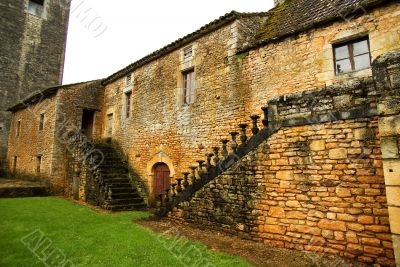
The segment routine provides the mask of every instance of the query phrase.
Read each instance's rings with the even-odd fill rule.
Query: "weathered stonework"
[[[7,143],[10,124],[10,115],[7,111],[8,108],[30,95],[35,94],[45,88],[61,84],[64,60],[69,9],[69,1],[49,0],[45,0],[43,16],[39,17],[28,13],[28,0],[3,0],[0,4],[0,33],[1,37],[0,50],[0,136],[0,172],[7,153]]]
[[[395,59],[400,48],[399,19],[400,5],[396,2],[371,0],[366,12],[345,20],[335,17],[305,29],[294,28],[292,33],[282,35],[264,30],[280,24],[270,19],[295,2],[308,4],[313,1],[293,0],[282,3],[269,13],[242,14],[233,11],[189,35],[149,55],[101,81],[47,89],[43,101],[29,100],[34,104],[14,106],[8,165],[13,170],[12,158],[21,157],[15,171],[35,175],[34,159],[41,153],[44,175],[54,187],[54,191],[99,205],[120,203],[114,196],[121,186],[129,184],[126,177],[150,199],[150,205],[163,203],[158,215],[163,216],[175,208],[168,216],[176,220],[202,224],[276,246],[334,254],[367,263],[394,266],[399,238],[398,209],[399,205],[398,176],[399,143],[398,63]],[[333,64],[333,44],[367,35],[374,67],[342,75],[335,75]],[[83,128],[85,115],[84,110],[92,112],[90,142],[79,146],[79,153],[70,153],[68,142],[63,142],[63,134],[75,133]],[[87,171],[93,162],[80,160],[78,154],[91,149],[91,142],[104,149],[107,163],[101,168]],[[38,118],[31,120],[29,111],[43,106],[52,128],[41,137],[38,128]],[[184,101],[185,76],[188,84],[194,84],[194,101]],[[168,183],[163,194],[156,193],[156,180]],[[15,133],[19,119],[24,124],[18,139]],[[159,178],[155,170],[160,163],[166,168]],[[318,1],[314,4],[332,4],[338,1]],[[114,166],[118,169],[116,183],[113,179]],[[346,6],[363,1],[348,0]],[[329,15],[329,11],[325,10],[320,14]],[[265,35],[273,39],[259,39]],[[32,144],[32,150],[26,150]]]

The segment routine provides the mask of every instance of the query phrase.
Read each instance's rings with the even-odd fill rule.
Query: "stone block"
[[[282,234],[282,235],[286,233],[286,227],[277,225],[265,225],[264,228],[264,232],[276,234]]]
[[[283,208],[279,207],[271,207],[268,213],[268,216],[276,218],[285,218],[285,212]]]
[[[388,207],[389,213],[389,218],[391,230],[392,233],[400,235],[400,207],[394,207],[390,206]]]
[[[381,140],[381,147],[382,155],[383,159],[396,159],[400,157],[399,152],[398,142],[398,138],[396,137],[382,137]]]
[[[280,182],[280,188],[285,189],[291,188],[290,187],[290,181],[286,181],[282,180]]]
[[[398,135],[400,134],[400,115],[396,115],[396,116],[387,117],[379,118],[379,129],[381,137],[393,136]]]
[[[339,96],[334,96],[333,99],[335,108],[340,110],[341,109],[347,108],[351,107],[352,103],[352,96],[350,95],[341,95]]]
[[[329,158],[332,159],[346,159],[348,156],[347,149],[343,148],[337,148],[335,149],[331,149],[329,152]]]
[[[292,200],[294,201],[287,201],[286,204],[287,207],[298,208],[302,207],[301,206],[300,202],[298,201]]]
[[[340,187],[336,188],[336,195],[339,197],[349,197],[353,194],[351,194],[351,190],[347,188],[343,188]]]
[[[396,234],[395,233],[392,237],[393,244],[393,248],[396,260],[397,266],[400,266],[400,235]]]
[[[372,130],[373,129],[367,128],[356,128],[358,129],[354,129],[354,138],[357,140],[372,140],[374,138],[374,134]]]
[[[302,212],[298,211],[291,211],[286,214],[286,216],[287,218],[292,219],[304,219],[308,216]]]
[[[288,180],[286,181],[294,180],[294,175],[293,171],[278,171],[276,174],[276,178],[280,180]]]
[[[326,143],[325,140],[314,140],[310,143],[310,147],[311,151],[324,151],[326,147],[326,145],[325,147]]]
[[[336,221],[332,220],[323,219],[318,223],[318,227],[324,230],[342,231],[346,231],[346,225],[344,222],[340,221]]]
[[[400,207],[400,186],[387,186],[386,188],[386,192],[387,202],[389,206],[395,206]]]
[[[378,103],[378,111],[380,115],[386,115],[399,114],[400,112],[400,100],[398,99],[386,99]]]
[[[385,183],[387,185],[400,185],[400,159],[396,159],[398,160],[383,160],[383,167],[384,171]]]

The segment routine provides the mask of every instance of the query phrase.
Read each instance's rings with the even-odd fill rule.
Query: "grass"
[[[211,266],[250,266],[240,258],[210,251],[202,244],[183,240],[175,237],[166,237],[152,232],[132,222],[133,219],[149,217],[147,212],[127,212],[111,214],[100,214],[90,209],[59,198],[41,198],[0,199],[0,266],[19,266],[55,266],[63,262],[65,267],[74,266]],[[68,260],[74,264],[67,265]]]

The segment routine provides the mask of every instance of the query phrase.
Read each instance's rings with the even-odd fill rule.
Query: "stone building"
[[[10,120],[10,114],[6,110],[13,105],[27,96],[35,93],[47,87],[61,84],[62,78],[66,40],[69,9],[69,1],[49,0],[3,0],[0,4],[0,32],[1,38],[0,51],[0,171],[3,166],[3,162],[6,158],[7,146],[7,142]]]
[[[9,168],[13,173],[43,177],[56,191],[113,210],[129,209],[145,205],[161,205],[158,215],[185,222],[201,224],[275,246],[334,254],[364,262],[392,266],[400,256],[399,142],[400,4],[396,1],[366,0],[289,0],[276,2],[276,7],[265,13],[230,13],[153,53],[100,81],[50,88],[11,108],[13,115],[8,152]],[[44,139],[40,131],[50,135]],[[29,120],[32,110],[36,117]],[[33,149],[26,150],[28,141]]]

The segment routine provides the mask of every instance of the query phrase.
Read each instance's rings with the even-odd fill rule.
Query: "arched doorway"
[[[169,188],[170,186],[170,170],[168,166],[164,163],[158,163],[153,167],[154,179],[153,193],[156,198],[160,193],[165,193],[165,190]]]

